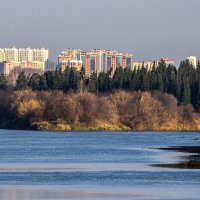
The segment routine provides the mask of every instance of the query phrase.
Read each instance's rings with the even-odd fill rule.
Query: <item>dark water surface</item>
[[[200,133],[125,133],[121,132],[115,133],[64,133],[42,132],[20,131],[12,131],[0,130],[0,200],[44,200],[85,199],[107,199],[112,200],[123,199],[174,200],[200,200]]]

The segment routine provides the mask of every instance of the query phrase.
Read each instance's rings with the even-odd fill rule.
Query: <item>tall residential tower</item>
[[[91,50],[93,51],[84,52],[80,50],[72,49],[66,49],[68,50],[64,51],[59,55],[58,60],[59,67],[63,70],[67,67],[75,67],[79,70],[83,67],[85,68],[85,72],[87,76],[89,76],[94,72],[98,74],[101,72],[107,72],[111,70],[111,74],[114,74],[115,70],[120,67],[125,68],[127,67],[132,68],[133,60],[133,55],[131,54],[119,53],[116,51],[105,50],[97,49]]]

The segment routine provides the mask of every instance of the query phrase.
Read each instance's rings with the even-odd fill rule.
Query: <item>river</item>
[[[79,132],[66,133],[58,132],[46,132],[16,131],[0,130],[0,200],[39,200],[90,199],[115,200],[119,199],[136,200],[200,200],[200,133],[181,133],[127,132],[101,132],[97,133]]]

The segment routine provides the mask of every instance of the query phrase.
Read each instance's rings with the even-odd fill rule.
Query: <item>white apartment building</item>
[[[41,48],[37,48],[39,49],[33,49],[33,59],[34,61],[47,62],[49,57],[49,51],[47,49]]]
[[[13,47],[11,48],[6,48],[4,49],[5,57],[5,61],[12,62],[18,62],[19,60],[19,52],[17,48]]]
[[[28,47],[29,48],[20,48],[19,51],[19,61],[22,62],[26,62],[24,61],[28,62],[32,62],[33,60],[33,50],[32,49]]]
[[[48,61],[49,55],[49,51],[46,49],[42,48],[32,49],[28,47],[26,48],[20,48],[18,49],[14,47],[10,48],[0,49],[0,53],[2,49],[3,50],[5,55],[4,61],[19,62],[30,62],[35,61],[44,62]]]
[[[0,49],[0,62],[3,62],[4,60],[4,49]]]
[[[187,61],[188,59],[191,65],[192,64],[196,69],[198,62],[198,60],[196,56],[191,56],[187,57]]]
[[[18,49],[14,47],[9,48],[1,49],[0,50],[0,63],[2,63],[2,70],[6,73],[4,74],[8,74],[8,70],[9,72],[12,67],[10,67],[11,65],[6,64],[8,63],[12,63],[13,68],[19,67],[22,68],[26,68],[39,69],[43,71],[47,68],[48,64],[49,52],[47,49],[42,48],[32,49],[28,47],[24,48],[20,48]]]

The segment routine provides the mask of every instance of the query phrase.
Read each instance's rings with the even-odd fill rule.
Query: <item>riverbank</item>
[[[178,132],[185,131],[200,131],[200,124],[196,124],[196,126],[192,125],[193,126],[186,124],[188,125],[181,124],[165,123],[161,125],[160,124],[160,128],[157,127],[156,129],[146,129],[145,127],[141,127],[136,129],[132,129],[129,127],[121,124],[117,125],[118,124],[101,123],[93,125],[74,125],[70,126],[69,124],[65,123],[59,123],[53,122],[55,123],[43,122],[39,122],[32,127],[32,130],[41,131],[167,131],[165,132],[172,131]]]
[[[177,100],[174,96],[156,91],[150,92],[137,92],[115,91],[111,93],[101,94],[97,94],[86,92],[78,93],[72,92],[67,94],[60,91],[43,91],[21,90],[9,92],[0,91],[0,120],[0,129],[9,129],[57,131],[200,131],[200,114],[195,111],[192,105],[178,105]]]

